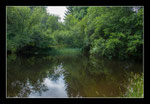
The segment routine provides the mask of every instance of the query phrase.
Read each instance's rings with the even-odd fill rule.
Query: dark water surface
[[[58,55],[54,56],[29,56],[24,57],[13,55],[8,55],[7,58],[7,97],[28,97],[32,98],[37,97],[46,97],[50,98],[57,97],[64,97],[62,98],[71,97],[121,97],[126,91],[126,89],[129,83],[128,81],[129,77],[129,73],[133,72],[134,73],[142,73],[143,69],[142,64],[130,62],[128,61],[125,62],[113,60],[109,60],[101,58],[96,58],[91,56],[89,57],[81,55],[67,56]]]

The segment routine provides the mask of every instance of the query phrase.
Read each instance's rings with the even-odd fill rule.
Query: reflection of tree
[[[43,83],[45,78],[49,78],[55,81],[63,74],[65,82],[66,88],[67,93],[69,97],[98,97],[107,96],[105,97],[114,96],[120,96],[122,95],[120,94],[125,92],[125,87],[123,86],[128,84],[126,73],[129,73],[132,69],[136,68],[137,69],[141,69],[141,67],[134,67],[138,65],[131,64],[130,62],[121,62],[113,60],[113,61],[108,60],[99,58],[91,57],[80,56],[76,55],[77,56],[56,56],[34,57],[18,57],[14,56],[12,57],[8,57],[7,70],[7,92],[8,92],[7,96],[12,97],[18,96],[19,97],[27,97],[33,92],[41,94],[43,91],[47,91],[49,89]]]
[[[53,73],[53,63],[51,63],[51,58],[44,59],[40,58],[33,57],[27,58],[23,57],[19,57],[15,59],[17,60],[12,61],[8,61],[7,66],[7,96],[10,97],[28,97],[29,93],[30,95],[31,91],[33,91],[41,93],[41,91],[46,91],[47,89],[45,85],[43,84],[44,78],[45,78],[51,74]],[[9,60],[9,56],[8,59],[6,60]]]
[[[63,61],[63,65],[66,72],[64,75],[66,83],[67,88],[66,88],[68,95],[68,96],[73,97],[81,96],[84,97],[92,97],[107,96],[105,97],[114,96],[121,96],[121,93],[124,93],[125,91],[124,85],[128,83],[126,75],[124,71],[124,67],[125,62],[121,62],[115,61],[114,62],[103,59],[93,58],[95,57],[90,57],[89,61],[85,58],[87,57],[77,57],[79,58],[72,57],[71,59],[71,57]]]

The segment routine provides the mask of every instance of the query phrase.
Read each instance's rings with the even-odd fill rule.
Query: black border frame
[[[32,104],[37,103],[40,101],[43,103],[49,102],[53,103],[60,103],[71,104],[69,103],[78,104],[85,104],[89,103],[94,104],[113,104],[111,103],[118,104],[144,104],[145,95],[145,91],[144,92],[144,98],[14,98],[6,98],[6,70],[5,72],[6,66],[6,34],[6,6],[144,6],[144,33],[146,33],[145,30],[145,16],[146,8],[144,5],[144,0],[59,0],[61,1],[55,0],[55,2],[48,0],[9,0],[5,0],[2,4],[2,6],[0,2],[1,8],[0,8],[2,12],[0,12],[1,23],[0,24],[2,25],[1,29],[2,31],[0,37],[0,49],[1,54],[0,63],[2,64],[2,68],[0,68],[1,72],[1,76],[0,93],[0,102],[2,101],[14,103],[17,101],[20,104],[24,103],[25,104],[30,102],[30,100]],[[145,64],[144,62],[144,83],[145,81]],[[144,59],[145,59],[145,55],[144,55]],[[144,43],[145,45],[145,40]],[[143,51],[145,52],[145,50]],[[145,62],[145,60],[143,61]],[[145,82],[144,85],[145,86]],[[144,91],[145,89],[144,87]],[[23,2],[24,1],[26,2]],[[145,35],[144,36],[145,38]]]

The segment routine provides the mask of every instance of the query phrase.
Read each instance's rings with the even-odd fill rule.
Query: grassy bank
[[[39,53],[39,54],[43,54],[52,55],[68,55],[66,56],[72,55],[76,55],[81,53],[81,49],[79,48],[52,48],[54,49],[43,51],[42,49]]]
[[[143,75],[135,74],[131,73],[131,78],[129,79],[130,83],[127,88],[127,92],[125,93],[124,97],[144,97],[144,75],[142,74]]]

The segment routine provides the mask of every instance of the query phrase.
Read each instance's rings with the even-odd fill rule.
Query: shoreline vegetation
[[[88,7],[68,6],[66,11],[65,16],[64,22],[60,22],[60,17],[52,14],[48,14],[45,6],[42,7],[34,6],[18,7],[12,6],[14,7],[7,7],[7,53],[9,54],[13,53],[18,54],[22,54],[26,55],[31,54],[38,55],[42,54],[47,55],[51,54],[52,55],[61,55],[65,54],[68,55],[85,54],[98,57],[103,57],[109,59],[117,59],[121,61],[128,60],[133,60],[138,62],[142,62],[143,54],[143,17],[144,13],[143,7]],[[122,97],[143,97],[143,85],[144,75],[131,74],[130,85],[129,84],[126,94]]]
[[[137,60],[142,60],[143,54],[143,14],[143,7],[88,7],[68,6],[66,11],[65,16],[64,22],[60,22],[60,17],[52,14],[48,14],[45,6],[41,7],[36,6],[18,7],[7,7],[7,49],[8,53],[23,53],[26,51],[34,52],[35,49],[37,54],[42,50],[55,48],[55,47],[59,49],[60,47],[69,48],[82,48],[83,52],[88,53],[91,55],[102,56],[111,59],[116,58],[120,60],[128,60],[132,59]]]
[[[144,76],[143,72],[142,75],[138,74],[134,74],[132,72],[130,76],[131,76],[129,79],[130,84],[129,85],[127,88],[127,91],[123,97],[139,97],[143,98],[144,96]]]

